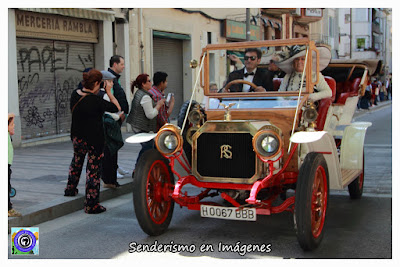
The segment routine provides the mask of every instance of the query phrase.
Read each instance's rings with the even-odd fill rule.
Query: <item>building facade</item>
[[[391,9],[371,8],[342,8],[338,10],[338,18],[340,32],[339,53],[339,58],[352,59],[378,59],[382,60],[385,67],[383,75],[386,75],[392,71],[392,48],[391,44],[392,36],[392,20]]]
[[[68,139],[71,125],[70,102],[70,95],[82,79],[83,70],[87,68],[107,69],[110,57],[115,53],[113,38],[116,30],[121,33],[118,38],[128,40],[128,36],[123,33],[124,26],[117,25],[114,11],[97,9],[74,9],[20,8],[8,10],[8,50],[9,54],[8,61],[8,111],[15,114],[16,131],[13,140],[14,146],[31,145],[48,141]],[[123,51],[119,48],[121,55],[127,51]]]
[[[148,73],[151,78],[156,71],[168,72],[168,92],[174,93],[176,102],[171,118],[175,120],[184,101],[188,100],[195,89],[195,100],[202,101],[203,93],[200,87],[194,88],[197,69],[191,69],[189,64],[192,59],[200,60],[202,48],[209,44],[245,41],[247,37],[251,40],[265,40],[299,38],[305,37],[331,47],[332,58],[378,58],[384,61],[387,73],[391,72],[391,11],[386,9],[306,8],[231,8],[227,9],[217,8],[114,8],[102,9],[21,8],[8,10],[9,18],[9,74],[9,112],[16,113],[16,133],[13,139],[14,145],[19,146],[69,139],[71,116],[69,109],[70,95],[82,78],[82,71],[86,68],[107,69],[111,55],[117,54],[125,57],[125,69],[120,80],[130,105],[133,95],[130,86],[132,80],[142,73]],[[214,69],[210,82],[222,87],[226,73],[217,69],[224,69],[222,65],[226,63],[226,55],[214,52],[210,57],[211,65]],[[246,11],[249,11],[250,27],[250,36],[246,35]]]
[[[168,75],[168,92],[174,93],[175,99],[175,109],[171,115],[171,119],[176,119],[181,105],[191,96],[196,77],[195,70],[191,69],[189,64],[191,59],[199,60],[203,48],[208,44],[223,43],[233,41],[246,41],[245,23],[241,20],[245,20],[246,9],[191,9],[155,8],[145,9],[129,9],[129,18],[130,52],[131,56],[130,61],[132,66],[130,75],[133,80],[141,73],[146,73],[151,76],[158,71],[165,71]],[[252,40],[260,40],[262,32],[256,25],[252,25]],[[195,100],[202,101],[202,90],[196,88]],[[224,79],[216,74],[212,81],[220,85]],[[250,9],[252,16],[258,15],[259,9]],[[221,55],[212,55],[216,57]]]

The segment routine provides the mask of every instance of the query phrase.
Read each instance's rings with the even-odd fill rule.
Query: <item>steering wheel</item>
[[[225,91],[230,92],[229,88],[233,85],[236,84],[246,84],[255,89],[257,88],[255,87],[259,87],[258,86],[251,82],[244,80],[240,80],[241,79],[237,80],[234,80],[230,82],[225,86],[224,90],[227,90]]]

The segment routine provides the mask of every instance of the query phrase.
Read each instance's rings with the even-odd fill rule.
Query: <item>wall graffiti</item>
[[[31,106],[28,111],[28,112],[27,116],[23,117],[27,123],[27,127],[28,126],[34,125],[40,128],[43,128],[43,124],[42,124],[45,120],[41,117],[36,106]]]
[[[71,116],[69,107],[70,97],[73,90],[76,89],[82,78],[82,71],[86,68],[93,67],[93,47],[89,44],[78,44],[63,42],[48,42],[44,44],[32,39],[32,42],[23,41],[17,42],[18,46],[18,58],[17,62],[18,66],[18,91],[20,112],[22,120],[22,138],[26,139],[50,134],[54,134],[69,131]]]

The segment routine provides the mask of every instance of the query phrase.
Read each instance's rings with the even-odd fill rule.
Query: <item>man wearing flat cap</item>
[[[119,128],[125,119],[125,115],[129,113],[129,107],[124,90],[119,81],[121,74],[124,70],[125,66],[124,57],[117,55],[115,55],[110,58],[109,65],[110,66],[107,71],[103,72],[103,80],[112,80],[109,78],[112,78],[113,84],[112,92],[115,97],[119,103],[123,112],[118,120]],[[110,187],[118,187],[119,185],[116,179],[121,178],[129,172],[124,170],[118,166],[118,152],[112,154],[105,149],[103,161],[103,180],[106,185]],[[109,75],[115,76],[113,78]]]

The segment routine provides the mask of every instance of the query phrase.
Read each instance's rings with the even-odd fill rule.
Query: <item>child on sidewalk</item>
[[[8,217],[20,217],[21,213],[12,208],[12,204],[10,200],[10,196],[11,186],[10,180],[12,171],[11,172],[11,167],[13,159],[13,148],[11,140],[11,135],[14,135],[15,129],[14,131],[15,126],[14,119],[14,114],[10,113],[8,115]]]

